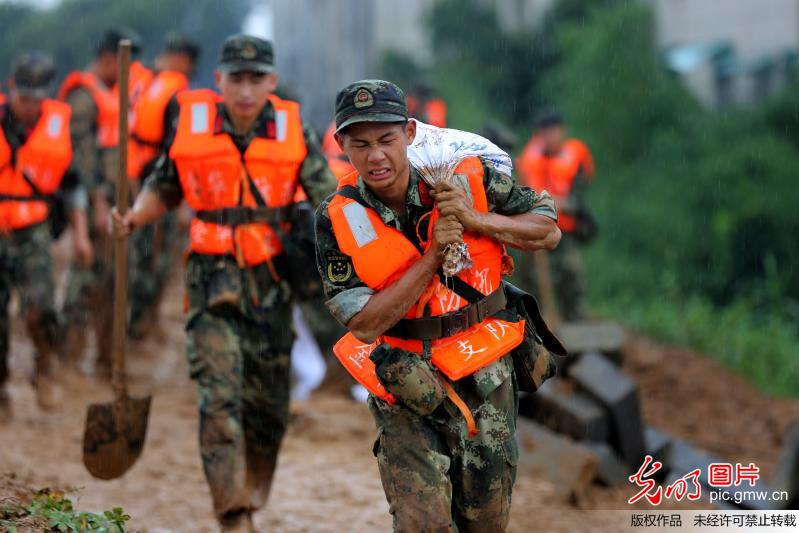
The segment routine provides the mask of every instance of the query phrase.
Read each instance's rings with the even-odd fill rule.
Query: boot
[[[0,426],[11,421],[12,417],[11,398],[6,385],[2,384],[0,387]]]
[[[223,533],[255,533],[250,511],[240,511],[238,512],[228,513],[219,519],[220,527],[220,531]]]
[[[44,375],[36,376],[34,383],[36,390],[37,404],[42,410],[49,411],[56,411],[62,399],[62,393],[60,385],[52,376]]]

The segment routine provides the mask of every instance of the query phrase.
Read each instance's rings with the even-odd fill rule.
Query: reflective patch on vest
[[[164,87],[162,80],[158,79],[153,82],[149,89],[147,91],[148,96],[151,98],[156,98],[163,89]]]
[[[63,120],[61,116],[57,115],[54,115],[49,118],[47,125],[47,135],[52,138],[58,138],[61,132],[61,129],[63,125]]]
[[[190,108],[191,120],[191,126],[190,130],[192,134],[206,133],[209,129],[208,118],[208,107],[207,103],[193,103]]]
[[[377,234],[370,220],[364,207],[358,203],[354,202],[346,205],[341,209],[343,213],[350,229],[355,239],[357,246],[360,248],[373,241],[377,240]]]
[[[285,141],[287,136],[288,115],[286,111],[281,110],[276,112],[275,120],[276,128],[276,141]]]

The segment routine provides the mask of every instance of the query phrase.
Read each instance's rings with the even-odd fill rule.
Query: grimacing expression
[[[416,123],[411,120],[406,123],[364,122],[353,124],[340,133],[336,134],[336,139],[342,149],[367,185],[376,193],[389,190],[398,185],[398,178],[406,172],[409,166],[407,147],[413,142],[416,132]]]
[[[233,72],[215,71],[215,80],[224,100],[225,106],[234,121],[248,122],[256,119],[266,103],[268,98],[274,91],[277,85],[277,76],[274,72],[267,74],[249,71]]]

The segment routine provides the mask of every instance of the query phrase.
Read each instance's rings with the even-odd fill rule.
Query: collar
[[[250,131],[244,135],[237,134],[234,126],[227,110],[223,102],[217,103],[217,112],[214,127],[214,134],[217,135],[224,133],[228,134],[235,139],[238,138],[247,138],[251,139],[257,137],[272,139],[276,138],[275,110],[271,101],[267,100],[259,115]]]
[[[434,204],[429,194],[429,187],[422,179],[417,169],[411,164],[408,190],[406,194],[406,209],[409,211],[413,209],[427,210]],[[401,221],[397,214],[380,200],[368,187],[360,176],[358,176],[356,187],[363,200],[371,207],[372,207],[386,225],[391,225],[397,229],[401,229]]]

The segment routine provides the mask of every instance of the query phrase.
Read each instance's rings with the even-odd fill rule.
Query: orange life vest
[[[335,122],[332,122],[327,129],[322,139],[321,146],[322,150],[328,161],[328,166],[331,171],[339,180],[355,170],[339,146],[335,139]]]
[[[413,95],[406,97],[406,101],[410,115],[428,124],[442,128],[447,127],[447,103],[442,99],[436,97],[425,101],[423,105]]]
[[[0,231],[21,229],[45,221],[49,215],[49,207],[47,201],[30,199],[40,194],[46,196],[56,192],[72,159],[72,151],[69,128],[71,110],[67,104],[53,100],[46,99],[42,104],[40,117],[23,146],[19,147],[12,163],[12,150],[0,127]],[[26,181],[23,173],[36,186],[37,192]],[[0,94],[0,104],[4,103],[5,98]],[[18,196],[21,200],[8,200]]]
[[[589,179],[593,179],[594,171],[594,164],[590,153],[585,144],[576,139],[569,139],[565,141],[558,154],[551,156],[544,153],[540,139],[534,136],[528,143],[517,161],[517,169],[523,180],[523,184],[537,191],[547,190],[557,202],[561,201],[567,198],[571,192],[574,179],[581,173]],[[561,212],[558,216],[558,227],[565,232],[575,231],[577,222],[573,215]]]
[[[141,172],[145,166],[159,155],[164,138],[164,118],[167,106],[172,97],[188,88],[190,80],[183,74],[176,71],[161,71],[154,76],[148,86],[141,92],[132,108],[130,122],[131,134],[128,146],[128,164],[127,173],[130,178],[137,179],[141,177]]]
[[[93,73],[81,71],[73,71],[65,79],[59,89],[57,95],[58,99],[64,101],[71,92],[78,88],[84,88],[89,92],[98,110],[97,121],[97,143],[102,148],[113,148],[117,146],[119,137],[119,108],[117,88],[109,88]]]
[[[147,67],[139,61],[134,61],[130,63],[129,72],[128,86],[129,102],[129,109],[132,110],[155,76],[155,72]]]
[[[195,212],[241,206],[257,208],[257,203],[250,190],[247,175],[251,177],[268,207],[286,207],[293,203],[298,185],[298,173],[307,153],[302,127],[299,104],[273,96],[268,98],[275,109],[274,138],[254,137],[243,156],[227,133],[215,133],[217,118],[217,107],[222,98],[211,90],[196,90],[179,93],[180,112],[175,139],[169,153],[176,165],[186,201]],[[205,222],[195,216],[190,226],[190,251],[210,255],[234,255],[243,264],[250,266],[262,263],[282,253],[283,249],[279,237],[268,223],[243,224],[236,227]]]
[[[421,258],[421,253],[401,232],[383,223],[376,211],[338,193],[329,203],[328,211],[337,242],[342,252],[351,257],[355,272],[365,284],[376,291],[383,290],[399,279],[411,265]],[[457,380],[467,376],[501,358],[521,342],[524,334],[524,322],[510,322],[494,318],[488,318],[453,336],[431,340],[432,363],[450,379]],[[384,343],[414,352],[423,352],[422,341],[383,336],[373,345],[364,344],[348,332],[335,346],[334,352],[353,377],[379,398],[392,402],[393,398],[380,384],[375,374],[375,368],[368,356],[377,344]],[[468,232],[464,235],[474,266],[456,276],[485,296],[501,288],[502,267],[505,251],[502,244],[483,235]],[[420,318],[428,309],[430,316],[438,316],[458,310],[469,303],[434,277],[417,303],[410,309],[405,318]],[[478,211],[487,212],[488,206],[483,183],[483,166],[478,158],[472,157],[461,162],[454,172],[466,176],[475,207]],[[438,215],[434,209],[429,226],[429,235]],[[351,185],[354,180],[350,174],[342,185]]]

